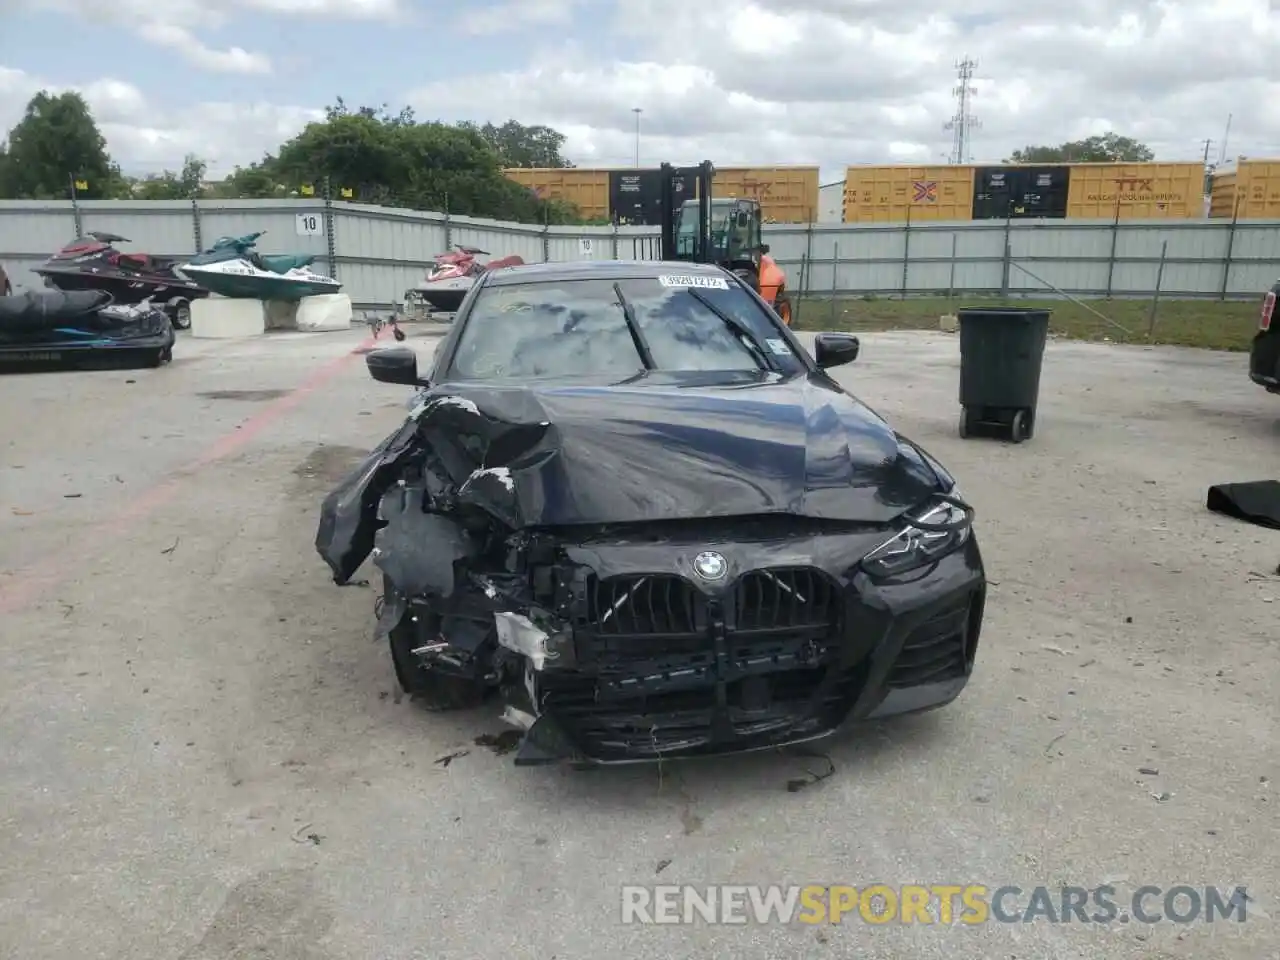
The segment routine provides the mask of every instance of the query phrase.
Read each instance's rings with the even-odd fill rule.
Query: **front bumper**
[[[855,565],[884,536],[861,533],[756,543],[712,544],[728,561],[729,573],[718,587],[697,581],[687,562],[706,544],[630,544],[575,548],[567,551],[583,572],[571,588],[572,638],[559,655],[506,690],[508,702],[521,715],[534,718],[517,755],[519,765],[564,760],[609,764],[745,752],[804,742],[829,735],[848,722],[937,708],[956,698],[967,683],[975,662],[985,599],[985,575],[976,539],[931,566],[890,582],[874,582]]]

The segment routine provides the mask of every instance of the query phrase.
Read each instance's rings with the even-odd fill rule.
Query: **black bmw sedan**
[[[383,577],[376,617],[403,689],[432,709],[458,708],[490,701],[523,734],[516,762],[627,762],[761,749],[823,737],[847,722],[940,707],[957,697],[974,669],[987,585],[969,507],[944,467],[831,379],[826,370],[856,359],[860,345],[852,335],[820,334],[812,356],[750,287],[719,267],[682,263],[610,261],[529,265],[485,273],[469,293],[425,377],[408,347],[379,350],[366,357],[374,379],[417,387],[409,417],[323,501],[315,546],[341,584],[370,556]]]
[[[1280,393],[1280,324],[1273,322],[1277,298],[1280,294],[1280,280],[1264,296],[1259,321],[1259,325],[1251,346],[1250,357],[1250,376],[1253,381],[1273,393]]]

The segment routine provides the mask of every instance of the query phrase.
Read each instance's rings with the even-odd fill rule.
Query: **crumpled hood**
[[[869,408],[814,376],[780,381],[704,386],[646,380],[631,385],[490,387],[446,384],[425,393],[419,428],[438,451],[443,441],[473,454],[455,459],[450,478],[461,487],[460,499],[483,508],[513,527],[641,522],[776,513],[848,521],[886,522],[940,488],[940,479],[912,447],[902,444],[892,428]]]

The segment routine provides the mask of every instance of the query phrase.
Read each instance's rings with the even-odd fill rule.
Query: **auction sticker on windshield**
[[[660,275],[659,280],[663,287],[689,287],[728,290],[729,286],[725,278],[710,276],[678,275]]]
[[[788,344],[784,340],[770,338],[765,340],[772,353],[779,356],[792,356],[792,351]]]

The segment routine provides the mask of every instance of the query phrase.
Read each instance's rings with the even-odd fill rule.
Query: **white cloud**
[[[257,102],[199,102],[169,112],[158,108],[137,88],[122,80],[105,78],[77,87],[49,83],[21,71],[0,67],[0,131],[8,131],[21,117],[28,99],[42,88],[55,93],[74,88],[85,96],[114,159],[128,172],[143,173],[179,169],[187,153],[194,153],[209,163],[209,175],[218,178],[237,166],[254,162],[298,132],[307,123],[324,118],[322,109]]]
[[[731,0],[629,0],[616,6],[615,36],[627,59],[610,59],[586,38],[543,53],[529,67],[465,81],[497,115],[553,125],[569,136],[569,153],[580,163],[630,164],[634,154],[634,107],[642,107],[641,162],[711,159],[719,163],[820,163],[827,175],[859,162],[940,162],[950,152],[951,136],[942,126],[954,115],[955,62],[967,54],[978,61],[973,109],[983,123],[973,136],[973,158],[998,161],[1020,145],[1060,143],[1113,129],[1148,143],[1162,160],[1196,159],[1208,137],[1219,147],[1228,115],[1233,115],[1228,153],[1280,154],[1280,62],[1272,49],[1280,21],[1267,0],[1230,0],[1208,5],[1184,0],[1080,0],[1069,5],[1041,0],[969,0],[961,10],[914,0],[794,0],[783,15],[761,4]],[[414,90],[410,101],[429,114],[460,81],[454,80]]]
[[[138,34],[150,42],[176,51],[195,64],[209,70],[219,72],[253,74],[266,74],[272,71],[271,60],[264,55],[250,52],[237,46],[222,50],[211,48],[199,41],[187,28],[170,23],[153,22],[140,24]]]
[[[575,9],[582,0],[503,0],[487,5],[470,4],[458,23],[465,32],[475,35],[490,35],[533,27],[568,26],[572,21]]]
[[[1280,21],[1269,0],[1226,0],[1214,5],[1181,0],[966,0],[963,8],[911,0],[793,0],[784,11],[761,0],[487,0],[476,0],[449,21],[458,53],[497,40],[465,33],[552,24],[553,46],[519,54],[503,74],[443,79],[404,94],[422,118],[467,119],[549,124],[567,135],[569,157],[580,164],[630,165],[635,157],[635,107],[641,108],[641,162],[711,160],[721,165],[820,164],[829,178],[851,163],[941,162],[950,151],[951,135],[943,128],[954,112],[955,61],[968,54],[978,61],[973,108],[983,124],[973,135],[972,154],[977,161],[997,161],[1023,145],[1060,143],[1113,129],[1150,144],[1161,160],[1197,159],[1209,137],[1216,156],[1230,114],[1230,154],[1280,155],[1280,60],[1271,49]],[[321,114],[310,106],[214,103],[161,111],[123,80],[102,80],[85,87],[115,156],[128,167],[151,169],[178,164],[188,150],[205,155],[217,172],[256,159]],[[18,5],[54,4],[130,24],[209,68],[252,71],[266,68],[251,50],[266,17],[393,18],[413,8],[406,0],[231,0],[220,8],[198,0],[112,0],[18,0]],[[352,69],[376,75],[377,65],[356,59],[331,68],[323,87],[341,93]],[[22,94],[6,95],[0,71],[0,124],[12,124],[33,88],[26,77]],[[608,37],[587,28],[604,10],[611,27]],[[127,81],[127,63],[112,70]]]
[[[405,14],[406,10],[403,0],[233,0],[242,8],[272,13],[337,20],[393,20]]]
[[[253,36],[256,16],[265,13],[304,19],[380,20],[396,19],[404,13],[403,0],[232,0],[223,8],[196,0],[58,0],[4,0],[6,6],[17,12],[24,10],[55,10],[82,20],[114,26],[126,26],[150,43],[172,50],[199,68],[212,72],[239,74],[267,74],[272,72],[272,61],[265,55],[236,45],[220,48],[206,43],[202,37],[210,31],[246,27],[248,36]]]
[[[17,0],[17,9],[58,11],[76,19],[105,26],[126,27],[148,42],[171,50],[201,69],[222,73],[262,74],[271,72],[271,62],[264,54],[250,52],[239,45],[219,50],[197,37],[222,28],[228,20],[217,8],[195,0],[112,0],[111,4],[96,0]]]

